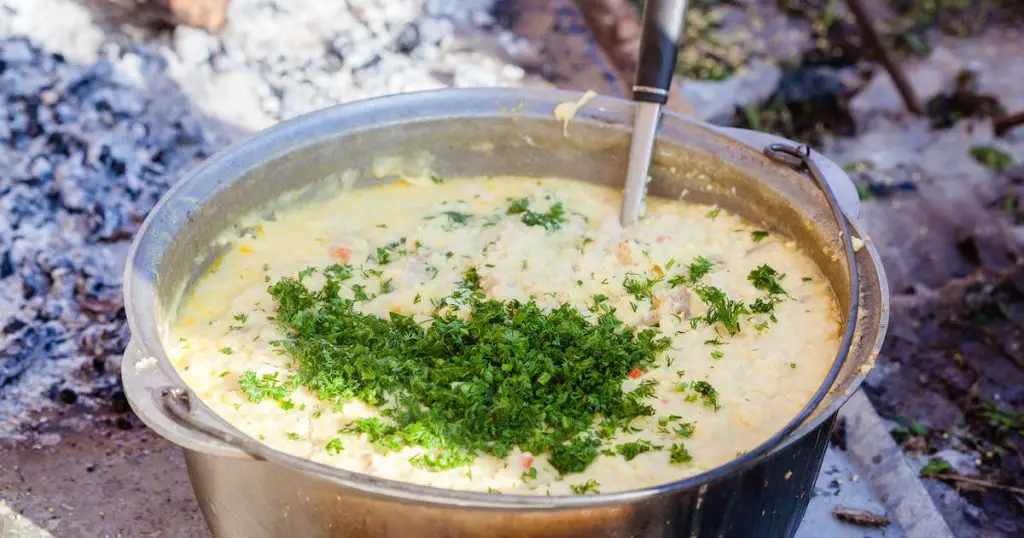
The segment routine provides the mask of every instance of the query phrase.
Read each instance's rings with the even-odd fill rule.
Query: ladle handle
[[[678,50],[682,42],[688,0],[647,0],[644,6],[642,32],[638,66],[635,76],[633,90],[633,100],[638,101],[655,103],[663,105],[667,103],[671,85],[676,66]]]

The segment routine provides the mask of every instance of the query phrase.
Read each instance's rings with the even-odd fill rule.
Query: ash
[[[86,66],[70,64],[61,56],[44,52],[23,38],[0,39],[0,99],[4,113],[0,128],[0,273],[0,435],[13,433],[28,414],[53,401],[91,406],[102,401],[124,411],[124,399],[117,382],[118,365],[129,336],[121,292],[123,261],[130,239],[154,204],[182,171],[212,153],[226,135],[217,133],[161,72],[164,66],[160,57],[144,51],[125,53],[117,64],[105,61]]]

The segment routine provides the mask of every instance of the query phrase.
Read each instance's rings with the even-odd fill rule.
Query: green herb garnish
[[[457,225],[463,225],[467,224],[469,219],[473,216],[467,213],[463,213],[458,211],[450,211],[452,210],[441,213],[447,217],[450,224]]]
[[[653,444],[645,440],[641,440],[639,441],[623,443],[616,446],[616,452],[624,457],[627,461],[631,461],[639,455],[650,451],[662,449],[662,446]]]
[[[259,376],[253,371],[247,369],[238,379],[239,385],[248,400],[254,403],[259,403],[267,398],[277,401],[283,409],[288,410],[295,406],[287,397],[298,384],[298,378],[294,378],[284,382],[278,381],[278,373],[270,373]]]
[[[759,230],[751,232],[751,238],[753,242],[759,242],[768,237],[770,232],[764,231]]]
[[[521,221],[528,226],[540,226],[549,231],[559,230],[566,219],[566,212],[562,202],[557,202],[551,205],[547,212],[542,213],[533,211],[529,209],[529,200],[525,198],[513,200],[508,210],[508,214],[521,214]]]
[[[718,404],[717,397],[718,395],[716,389],[706,381],[695,381],[689,386],[699,398],[703,401],[704,405],[718,411],[722,407]]]
[[[582,484],[571,485],[570,488],[573,493],[579,495],[583,495],[590,493],[598,494],[599,492],[597,488],[601,485],[594,479],[590,479]]]
[[[677,275],[669,279],[668,283],[673,287],[684,285],[692,286],[697,284],[705,276],[712,270],[713,263],[704,256],[697,256],[692,262],[687,265],[687,275]]]
[[[785,295],[785,291],[777,281],[782,277],[775,269],[767,265],[762,265],[752,270],[748,275],[748,280],[758,289],[774,295],[774,294]]]
[[[324,400],[343,402],[354,398],[379,408],[383,419],[357,421],[348,432],[366,434],[380,450],[395,450],[405,445],[427,447],[432,454],[416,461],[437,469],[456,461],[467,462],[481,452],[504,458],[515,447],[536,454],[548,453],[551,464],[562,474],[582,471],[593,461],[602,442],[596,437],[598,415],[625,425],[636,417],[653,415],[654,409],[643,401],[653,394],[653,384],[643,384],[630,393],[620,388],[633,368],[646,369],[671,342],[653,329],[635,332],[610,313],[603,313],[593,323],[568,304],[546,313],[533,302],[502,302],[471,295],[460,316],[437,310],[427,324],[393,312],[386,319],[356,311],[354,301],[339,296],[340,281],[328,274],[321,289],[312,291],[297,279],[283,278],[268,290],[277,305],[275,321],[286,337],[273,345],[296,361],[303,385]]]
[[[462,286],[470,290],[480,290],[481,286],[481,278],[475,267],[469,267],[463,274]]]
[[[334,438],[325,445],[325,451],[329,454],[337,454],[341,452],[344,448],[342,443],[340,439]]]
[[[231,347],[224,347],[219,350],[220,353],[227,355],[232,355],[234,351]]]
[[[706,285],[698,285],[693,289],[697,296],[707,305],[708,309],[703,320],[710,325],[721,323],[731,336],[740,331],[740,315],[750,313],[742,301],[734,300],[728,297],[721,289]],[[700,319],[694,318],[691,323]]]
[[[662,278],[650,278],[635,272],[629,272],[625,277],[623,281],[623,286],[627,293],[628,293],[638,300],[653,299],[653,289],[656,284],[661,282]]]
[[[680,443],[681,444],[673,444],[670,448],[670,462],[673,464],[684,464],[689,462],[693,459],[691,455],[687,450],[684,445]]]
[[[695,431],[695,423],[680,423],[678,428],[674,432],[681,437],[686,438],[691,438]]]

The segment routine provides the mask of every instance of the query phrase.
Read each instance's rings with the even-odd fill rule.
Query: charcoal
[[[3,387],[14,384],[40,388],[37,399],[75,404],[94,402],[123,412],[125,405],[115,366],[129,339],[121,290],[122,258],[128,243],[151,208],[182,172],[226,143],[213,134],[214,125],[199,114],[162,71],[166,66],[157,51],[141,48],[126,51],[143,58],[142,70],[157,91],[144,92],[124,81],[108,60],[85,66],[71,64],[21,38],[0,39],[0,164],[6,173],[0,175],[0,302],[11,298],[16,303],[0,311],[0,416],[16,408],[37,408],[40,403],[12,400],[25,391],[5,391]],[[74,368],[57,365],[70,362]]]

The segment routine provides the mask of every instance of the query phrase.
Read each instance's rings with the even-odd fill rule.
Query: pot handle
[[[184,449],[213,455],[262,460],[263,451],[258,442],[220,427],[200,418],[202,406],[189,389],[178,387],[158,359],[145,355],[132,339],[128,345],[122,361],[122,381],[126,397],[132,409],[143,422],[161,436]]]

